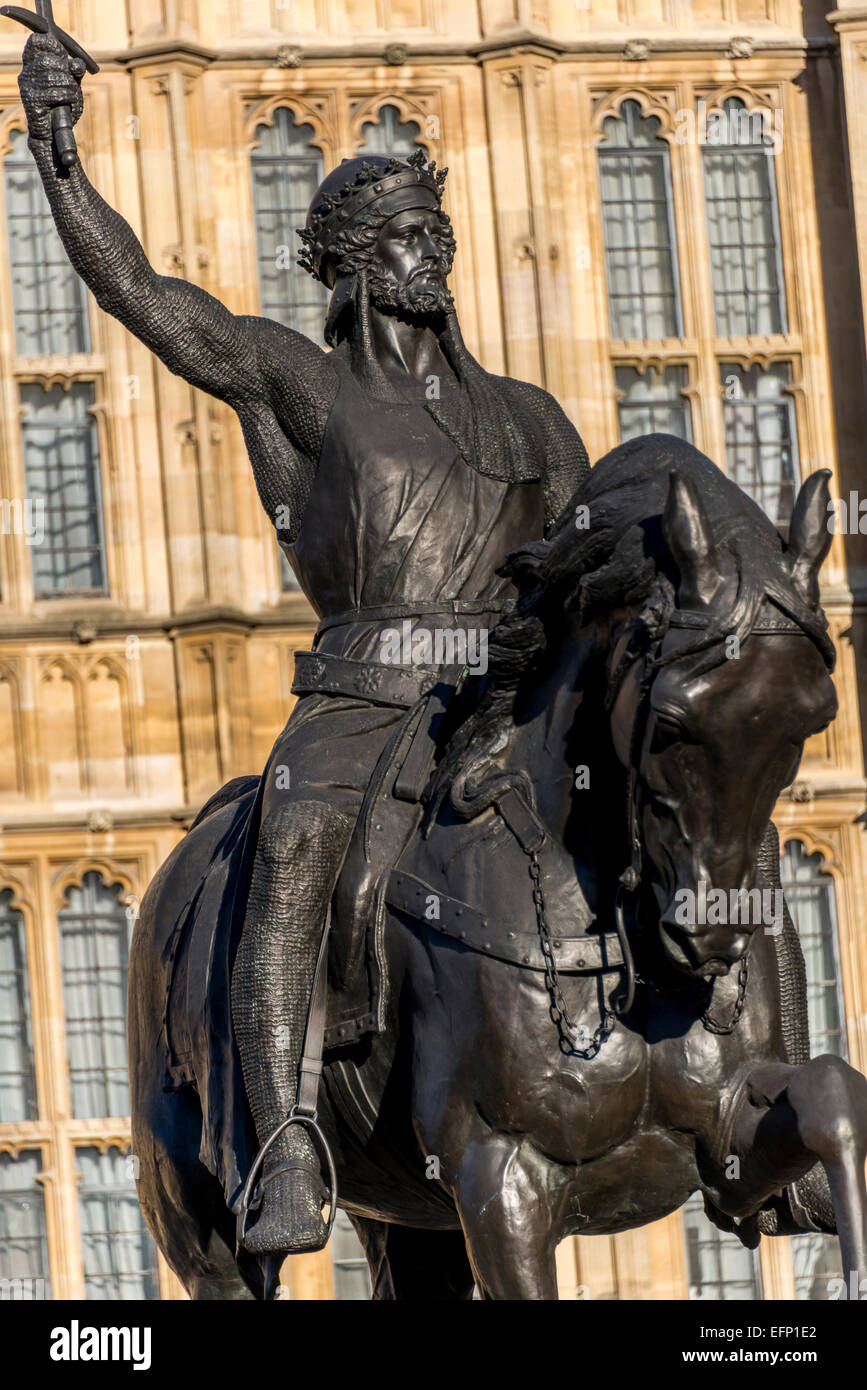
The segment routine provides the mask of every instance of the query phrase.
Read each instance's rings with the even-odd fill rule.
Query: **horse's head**
[[[676,968],[697,976],[723,975],[745,953],[751,932],[765,920],[755,893],[757,851],[779,792],[793,780],[806,738],[827,726],[837,711],[829,668],[833,660],[818,603],[818,570],[829,548],[827,473],[814,474],[802,488],[793,514],[788,545],[749,544],[749,527],[739,529],[739,543],[732,546],[705,507],[699,482],[687,472],[671,471],[661,527],[667,554],[669,610],[633,661],[629,644],[635,640],[635,624],[627,622],[613,646],[611,671],[625,670],[611,704],[612,735],[619,758],[631,770],[632,846],[642,857],[642,877],[656,896],[664,951]]]

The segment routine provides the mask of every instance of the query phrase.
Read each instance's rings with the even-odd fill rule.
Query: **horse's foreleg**
[[[865,1161],[867,1157],[867,1079],[836,1056],[824,1055],[799,1068],[787,1087],[787,1098],[795,1114],[799,1138],[806,1148],[821,1160],[829,1181],[846,1279],[855,1279],[856,1288],[867,1276],[867,1186],[865,1182]]]
[[[549,1164],[510,1136],[495,1134],[471,1145],[462,1156],[453,1189],[476,1282],[482,1297],[501,1300],[554,1300],[558,1299]]]
[[[867,1079],[837,1056],[823,1055],[799,1067],[774,1064],[758,1068],[750,1078],[732,1130],[731,1151],[742,1159],[739,1178],[720,1185],[721,1207],[735,1216],[757,1208],[756,1197],[766,1199],[774,1190],[803,1176],[819,1160],[828,1176],[846,1278],[867,1279],[867,1188],[864,1171],[867,1154]]]

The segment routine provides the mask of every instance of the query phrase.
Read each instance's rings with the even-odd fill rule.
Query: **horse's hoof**
[[[245,1235],[242,1244],[249,1253],[260,1255],[285,1255],[314,1252],[322,1249],[327,1242],[327,1229],[321,1215],[324,1193],[320,1175],[303,1168],[294,1168],[277,1174],[263,1184],[263,1193],[258,1216]]]

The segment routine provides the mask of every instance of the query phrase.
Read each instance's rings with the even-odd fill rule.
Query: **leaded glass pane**
[[[66,905],[59,913],[62,973],[73,1113],[78,1118],[128,1115],[129,1111],[125,1020],[128,955],[131,914],[119,900],[117,887],[107,887],[96,872],[87,873],[81,886],[70,887]]]
[[[56,229],[38,171],[27,147],[27,136],[16,130],[10,136],[10,150],[3,161],[10,267],[17,353],[26,356],[80,353],[90,351],[85,288],[69,261]]]
[[[772,139],[764,124],[762,111],[747,111],[742,102],[729,99],[715,121],[708,120],[708,133],[702,156],[716,326],[717,334],[728,336],[780,333],[786,331]]]
[[[79,1205],[86,1298],[90,1301],[150,1300],[160,1298],[155,1245],[145,1225],[137,1198],[130,1157],[113,1148],[103,1154],[96,1148],[77,1149],[76,1159],[82,1178],[79,1190]]]
[[[414,120],[402,122],[398,108],[392,105],[385,105],[378,111],[376,120],[364,124],[361,131],[364,142],[359,149],[359,155],[377,154],[400,158],[407,158],[419,148],[420,126]]]
[[[333,1230],[331,1243],[336,1299],[344,1301],[370,1300],[371,1288],[368,1265],[361,1244],[347,1215],[341,1209],[337,1214]]]
[[[656,432],[667,433],[687,440],[691,439],[690,413],[688,403],[682,394],[688,383],[688,369],[684,366],[671,366],[661,370],[649,366],[643,373],[629,366],[619,366],[615,368],[621,441]]]
[[[757,1251],[746,1249],[736,1235],[718,1230],[705,1214],[702,1195],[697,1193],[692,1195],[683,1208],[683,1221],[686,1246],[689,1300],[724,1301],[757,1300],[762,1297]]]
[[[747,370],[735,363],[722,362],[719,369],[722,383],[727,472],[766,512],[775,525],[785,531],[789,525],[799,474],[797,455],[797,434],[793,400],[787,388],[791,378],[791,365],[784,362],[772,363],[766,369],[756,364]]]
[[[272,125],[260,125],[256,131],[257,146],[251,157],[261,306],[262,314],[298,331],[318,342],[322,340],[328,297],[327,289],[296,264],[300,247],[296,232],[305,225],[308,206],[323,176],[322,154],[310,141],[315,131],[309,124],[297,124],[290,109],[277,108]]]
[[[35,1300],[50,1297],[49,1269],[43,1189],[36,1179],[42,1167],[40,1150],[24,1150],[15,1158],[8,1153],[0,1153],[0,1298]]]
[[[11,906],[12,891],[0,892],[0,1123],[37,1119],[38,1114],[33,1056],[24,918],[22,914]]]
[[[23,454],[28,497],[44,516],[44,538],[30,548],[36,598],[64,597],[75,594],[91,595],[105,593],[104,545],[97,427],[92,411],[95,390],[91,382],[75,382],[66,391],[58,384],[47,390],[37,383],[21,384]]]
[[[618,339],[656,339],[681,335],[674,233],[671,204],[668,143],[658,137],[659,119],[642,116],[637,102],[629,101],[622,104],[620,117],[608,117],[603,124],[604,140],[598,149],[611,333]]]
[[[841,1253],[837,1236],[807,1233],[790,1238],[796,1296],[800,1301],[829,1301],[833,1296],[835,1300],[840,1297],[839,1286],[831,1282],[843,1278]],[[846,1283],[846,1296],[850,1292]]]
[[[833,877],[823,870],[823,859],[820,853],[807,855],[802,843],[793,839],[787,843],[781,858],[781,881],[789,908],[797,929],[805,960],[811,1056],[829,1053],[846,1057],[844,1017],[839,974],[835,895]]]

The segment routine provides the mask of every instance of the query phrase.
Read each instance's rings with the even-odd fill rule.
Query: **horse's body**
[[[847,1266],[867,1275],[863,1166],[867,1140],[867,1082],[835,1057],[805,1061],[802,1017],[787,1017],[801,979],[792,924],[770,931],[674,922],[672,895],[703,877],[726,890],[777,884],[775,846],[764,833],[773,801],[793,772],[803,739],[833,716],[833,695],[818,649],[793,622],[770,632],[733,605],[745,644],[736,661],[704,663],[684,650],[734,592],[730,555],[715,555],[700,497],[743,497],[688,445],[654,436],[610,455],[594,472],[591,506],[604,515],[606,466],[616,494],[628,449],[633,474],[648,473],[645,516],[660,518],[660,480],[673,465],[691,475],[665,502],[664,538],[621,521],[591,566],[596,596],[589,602],[587,547],[566,517],[551,543],[526,549],[515,564],[524,612],[511,626],[517,652],[535,641],[537,656],[499,685],[492,661],[492,697],[466,729],[462,747],[438,774],[452,801],[431,805],[429,834],[406,851],[414,874],[445,892],[475,881],[493,933],[508,901],[509,922],[531,935],[568,918],[578,900],[595,927],[612,928],[618,877],[631,856],[641,875],[632,934],[640,985],[630,1010],[616,1017],[609,1004],[625,986],[623,970],[559,977],[563,1005],[585,1032],[572,1051],[561,1049],[546,975],[461,947],[421,920],[390,910],[383,937],[388,982],[385,1029],[327,1064],[319,1114],[337,1163],[340,1199],[363,1237],[378,1297],[470,1297],[474,1283],[490,1298],[557,1298],[554,1249],[566,1234],[615,1232],[657,1220],[701,1189],[719,1219],[754,1244],[759,1230],[798,1230],[805,1203],[815,1227],[831,1230],[826,1187],[811,1171],[823,1160]],[[203,1117],[194,1088],[165,1092],[158,1059],[164,1006],[160,923],[178,918],[192,864],[215,862],[239,812],[231,799],[199,822],[148,891],[137,926],[131,963],[130,1020],[133,1131],[143,1209],[168,1260],[194,1297],[235,1297],[274,1289],[274,1265],[235,1251],[235,1224],[221,1185],[199,1160]],[[768,523],[743,499],[743,527],[765,536],[768,566],[783,567],[807,596],[825,545],[813,524],[821,496],[795,520],[789,556],[767,540]],[[499,791],[518,784],[545,834],[540,897],[533,898],[532,863],[497,809]],[[599,579],[635,562],[654,573],[625,598]],[[341,1100],[347,1068],[376,1120],[365,1132]],[[676,588],[679,609],[693,615],[679,633],[670,610],[649,641],[660,596]],[[727,709],[741,733],[739,783],[731,762]],[[672,705],[692,729],[672,735]],[[570,603],[581,577],[586,583],[579,612]],[[585,559],[577,573],[570,552],[580,543]],[[810,602],[793,598],[808,628]],[[484,875],[496,849],[497,879]],[[626,767],[637,777],[627,799]]]

